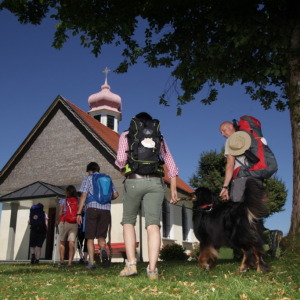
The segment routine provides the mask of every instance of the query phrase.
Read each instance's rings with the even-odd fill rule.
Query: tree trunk
[[[291,221],[291,225],[288,236],[291,237],[299,236],[300,232],[300,66],[300,62],[299,58],[291,58],[289,65],[290,67],[290,74],[289,81],[287,84],[287,89],[290,102],[290,114],[292,134],[293,154],[293,203]],[[299,51],[300,47],[300,23],[298,20],[298,23],[295,27],[292,34],[291,45],[291,49],[295,51]]]

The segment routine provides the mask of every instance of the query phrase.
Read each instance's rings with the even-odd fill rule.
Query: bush
[[[162,247],[159,254],[159,258],[164,261],[172,261],[183,260],[181,261],[187,260],[188,257],[186,253],[185,252],[185,248],[182,246],[178,244],[174,243],[175,244],[169,244]]]
[[[195,242],[194,244],[193,242],[193,246],[190,253],[190,257],[192,261],[198,261],[198,259],[200,252],[200,244],[199,242]]]

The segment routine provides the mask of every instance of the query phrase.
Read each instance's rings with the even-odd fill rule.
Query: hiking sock
[[[35,254],[32,254],[31,257],[31,264],[34,264],[35,260]]]

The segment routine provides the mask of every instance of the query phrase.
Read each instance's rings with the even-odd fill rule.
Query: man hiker
[[[92,162],[87,165],[86,171],[90,174],[83,180],[80,190],[81,195],[77,213],[77,222],[79,225],[83,225],[82,215],[81,213],[84,205],[86,204],[85,215],[85,237],[87,240],[87,247],[89,258],[86,269],[91,270],[97,268],[94,259],[94,239],[98,239],[98,244],[100,248],[100,254],[102,262],[102,266],[105,268],[109,266],[109,262],[107,253],[105,249],[108,227],[111,221],[111,213],[110,215],[111,205],[110,201],[116,199],[119,194],[111,181],[110,177],[104,174],[100,174],[100,167],[96,162]],[[99,199],[95,190],[99,185],[95,185],[95,181],[98,177],[102,178],[109,179],[111,183],[110,187],[111,193],[109,196],[109,201],[103,204],[100,195]],[[108,188],[104,188],[104,192],[108,190]]]

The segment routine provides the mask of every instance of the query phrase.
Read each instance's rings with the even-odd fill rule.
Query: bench
[[[112,255],[117,254],[121,254],[124,260],[124,264],[125,263],[126,255],[125,244],[123,243],[111,243],[112,253]],[[94,244],[95,261],[100,261],[100,248],[98,244]],[[109,257],[110,254],[110,250],[107,244],[106,245],[106,250]],[[139,244],[139,242],[136,242],[136,248],[138,248]]]

